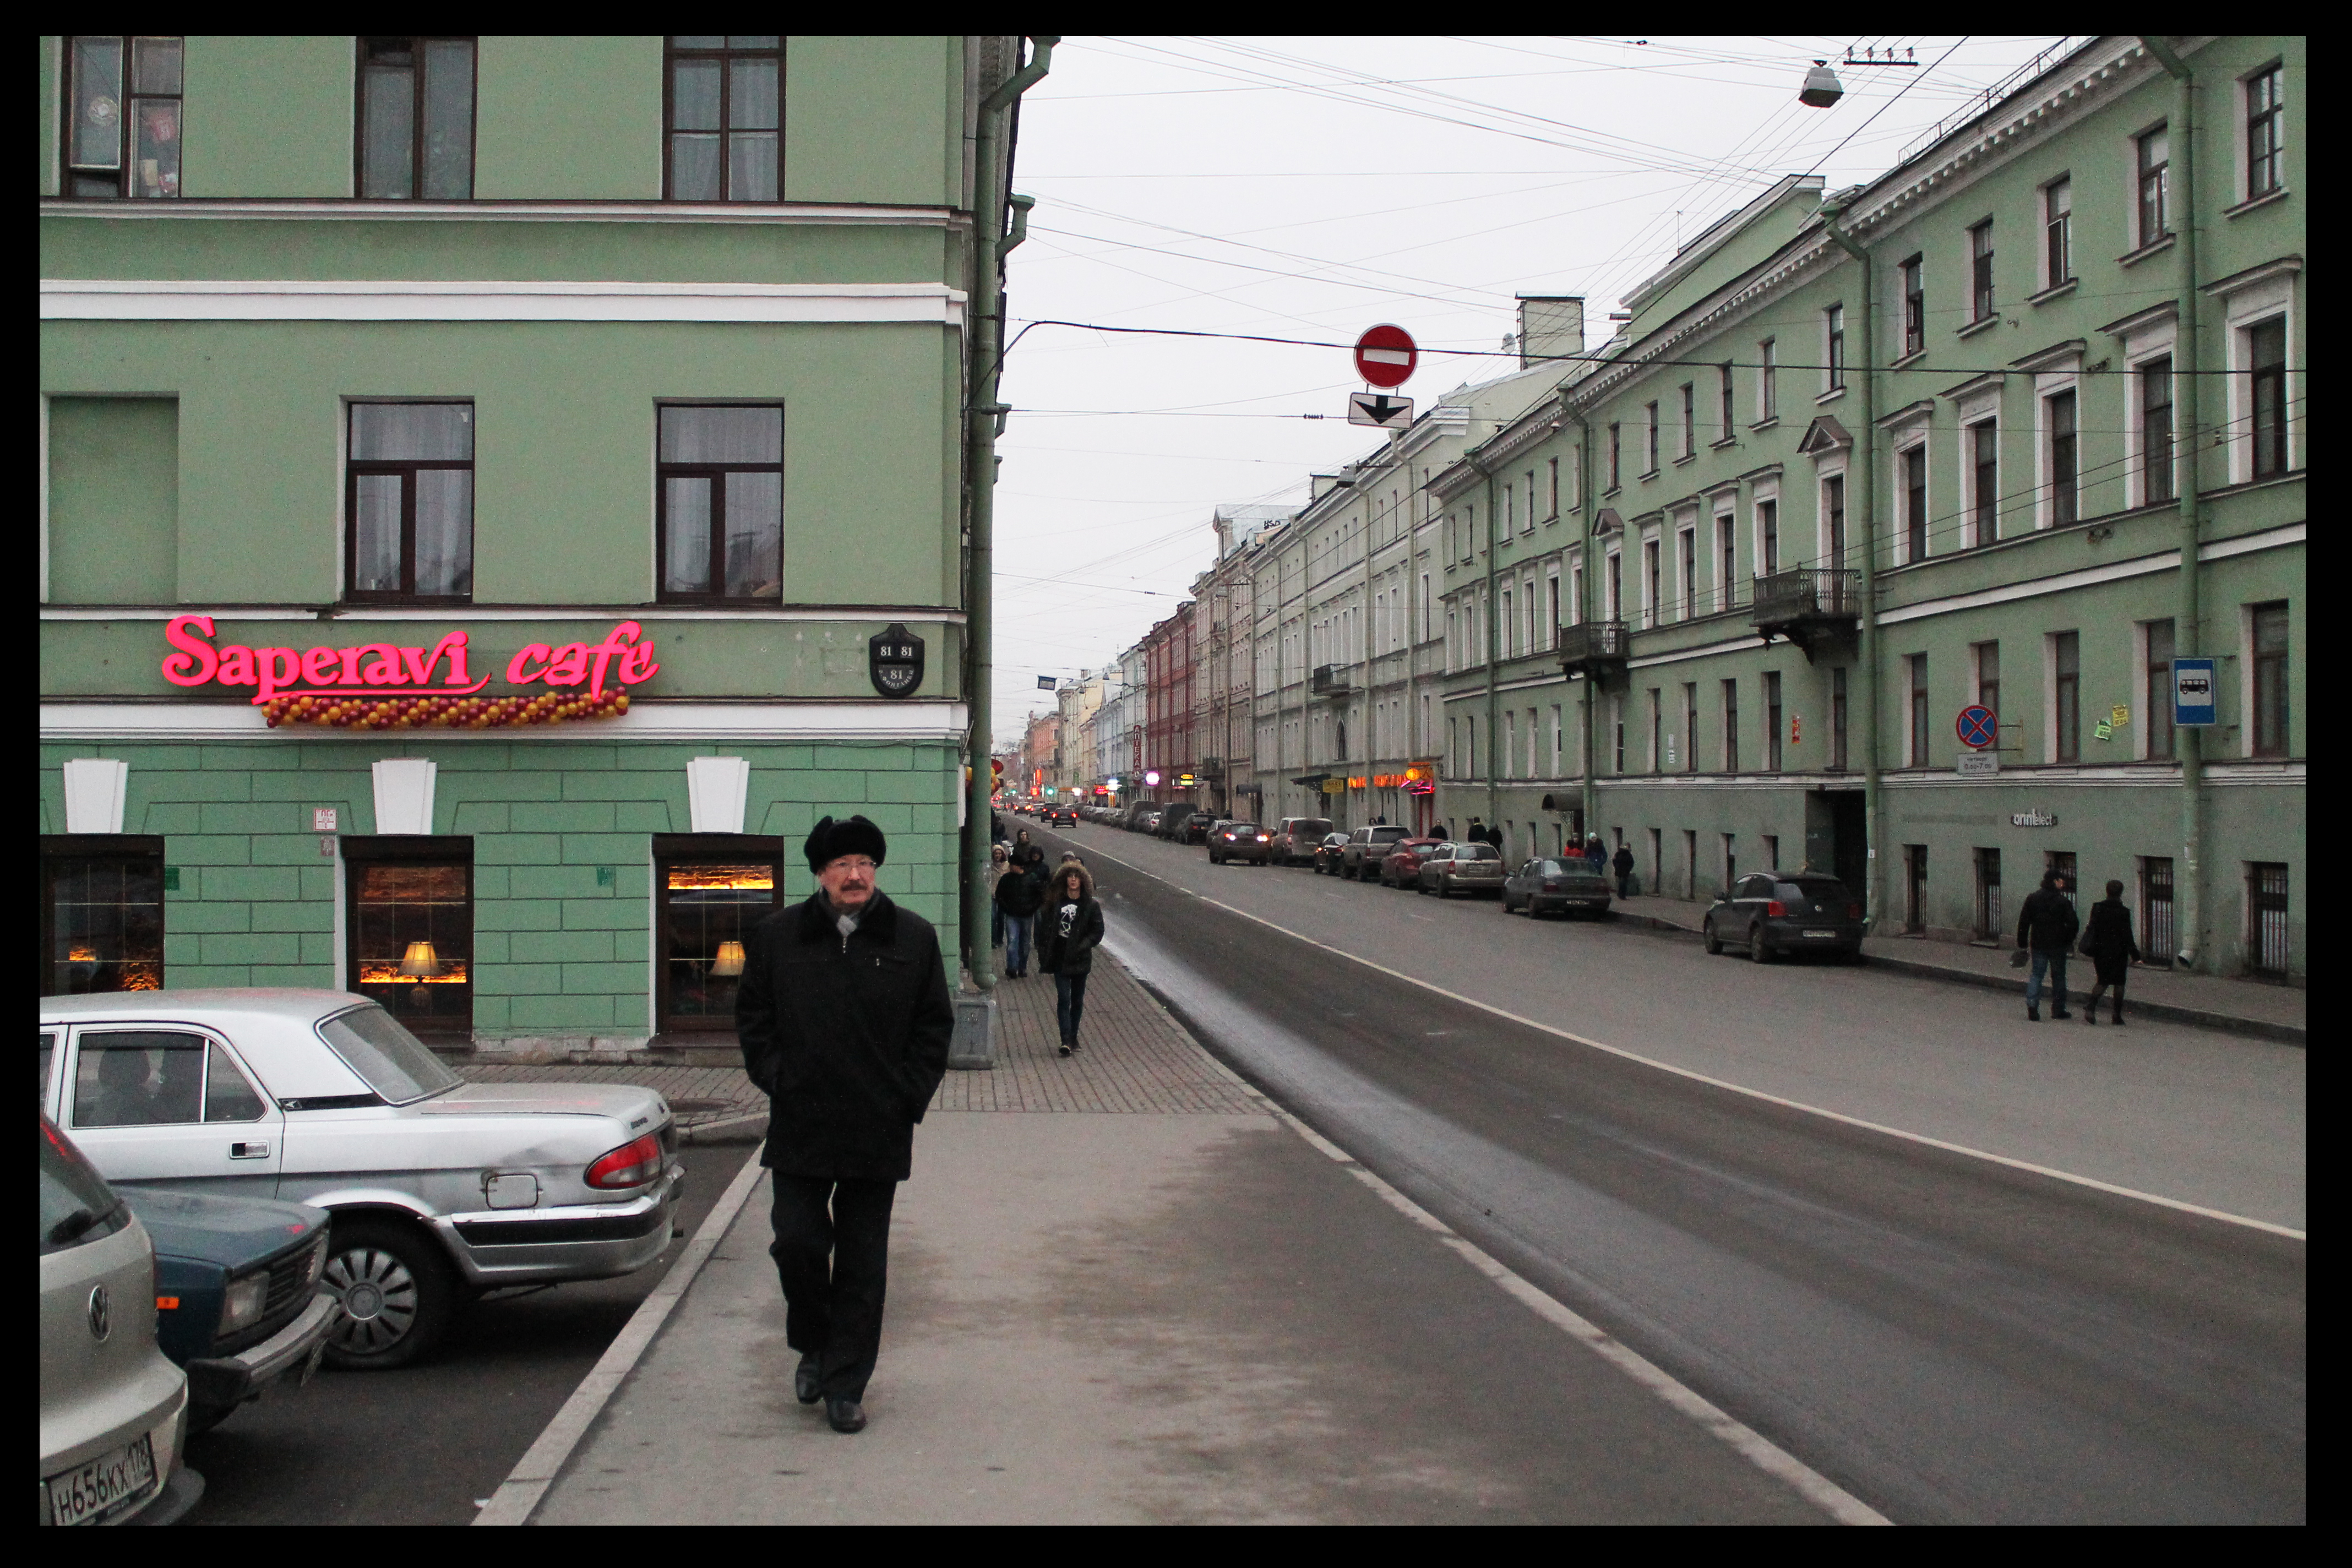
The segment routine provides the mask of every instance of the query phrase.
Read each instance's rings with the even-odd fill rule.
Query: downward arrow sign
[[[1349,422],[1382,427],[1409,421],[1413,406],[1412,400],[1375,394],[1350,395]]]

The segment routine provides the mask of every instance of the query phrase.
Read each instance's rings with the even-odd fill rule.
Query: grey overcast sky
[[[1037,197],[1026,244],[1010,258],[1011,326],[1045,318],[1111,326],[1254,333],[1343,342],[1383,321],[1404,326],[1423,347],[1499,351],[1519,293],[1583,294],[1589,342],[1606,340],[1609,311],[1684,242],[1787,174],[1820,173],[1832,190],[1881,174],[1924,133],[2057,42],[2057,37],[1070,37],[1055,47],[1052,73],[1024,100],[1014,188]],[[997,492],[996,733],[1001,746],[1053,699],[1035,683],[1103,666],[1177,606],[1213,553],[1208,518],[1217,503],[1303,500],[1308,476],[1378,447],[1381,437],[1344,423],[1346,394],[1360,388],[1346,351],[1034,327],[1008,355],[1003,396],[1012,406]],[[1421,404],[1512,362],[1425,356],[1403,392]],[[1828,110],[1801,107],[1795,95],[1815,58],[1837,68],[1847,95]],[[1917,59],[1916,68],[1839,65],[1870,52]]]

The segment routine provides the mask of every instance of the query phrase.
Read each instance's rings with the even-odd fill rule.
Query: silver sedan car
[[[333,1217],[323,1285],[342,1305],[327,1359],[345,1368],[402,1365],[432,1348],[461,1298],[504,1287],[616,1277],[653,1263],[668,1245],[682,1180],[670,1110],[656,1090],[614,1084],[467,1084],[373,1001],[346,993],[282,987],[121,993],[43,999],[41,1016],[43,1106],[111,1183],[280,1199],[326,1209]]]

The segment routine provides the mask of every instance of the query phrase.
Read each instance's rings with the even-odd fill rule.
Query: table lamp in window
[[[743,973],[745,965],[745,950],[740,941],[728,940],[719,944],[711,972],[713,977],[739,977]]]
[[[427,940],[409,942],[399,968],[403,976],[422,979],[439,973],[439,965],[433,943]]]

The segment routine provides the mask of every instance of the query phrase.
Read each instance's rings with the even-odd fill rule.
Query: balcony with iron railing
[[[1315,696],[1336,697],[1352,693],[1351,667],[1344,664],[1325,664],[1314,668],[1310,679],[1310,689]]]
[[[1860,572],[1849,569],[1796,568],[1755,578],[1748,620],[1769,644],[1775,637],[1783,637],[1804,651],[1810,662],[1821,643],[1853,637],[1861,614]]]
[[[1627,626],[1622,619],[1588,620],[1559,628],[1559,662],[1571,678],[1580,674],[1597,679],[1623,668],[1627,658]]]

